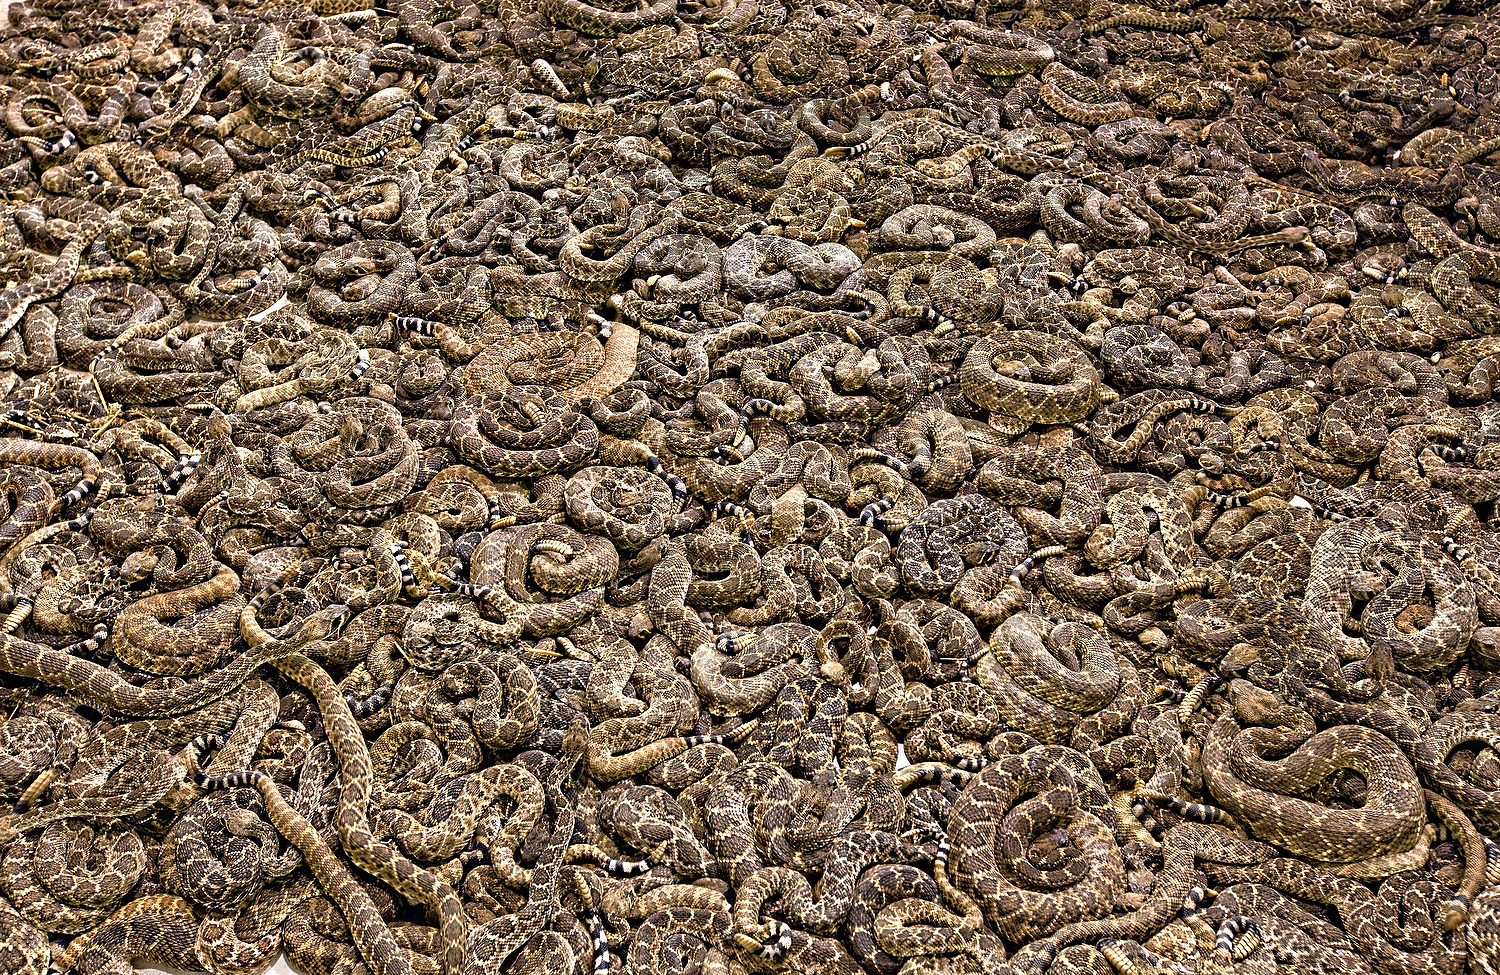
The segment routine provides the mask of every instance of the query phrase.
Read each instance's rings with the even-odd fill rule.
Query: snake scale
[[[986,0],[475,0],[18,1],[0,34],[0,975],[129,975],[138,967],[253,975],[280,958],[304,975],[1048,975],[1498,975],[1500,943],[1500,21],[1491,0]]]

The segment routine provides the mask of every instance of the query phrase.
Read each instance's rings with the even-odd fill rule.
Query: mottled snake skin
[[[0,44],[0,975],[130,975],[135,966],[252,975],[281,960],[304,975],[748,975],[1500,975],[1500,406],[1500,18],[1489,1],[757,0],[231,0],[17,0]]]

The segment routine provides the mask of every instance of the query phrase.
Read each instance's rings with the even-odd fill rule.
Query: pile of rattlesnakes
[[[242,975],[281,955],[307,975],[816,972],[881,975],[1056,972],[1437,975],[1500,972],[1500,513],[1500,20],[1482,0],[1354,0],[1334,3],[1071,0],[583,0],[155,2],[14,3],[0,39],[0,394],[0,973],[123,975],[136,963]]]

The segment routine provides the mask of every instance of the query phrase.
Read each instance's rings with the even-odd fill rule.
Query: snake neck
[[[599,370],[593,377],[581,384],[559,393],[571,405],[576,405],[586,397],[601,398],[608,395],[632,377],[636,369],[640,332],[632,326],[622,323],[613,323],[611,335],[605,344],[603,361]]]

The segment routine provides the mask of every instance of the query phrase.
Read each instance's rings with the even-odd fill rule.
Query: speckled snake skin
[[[307,975],[1500,975],[1500,108],[1500,15],[1487,0],[475,0],[20,0],[0,43],[0,975],[131,975],[134,965],[254,975],[280,957]]]

